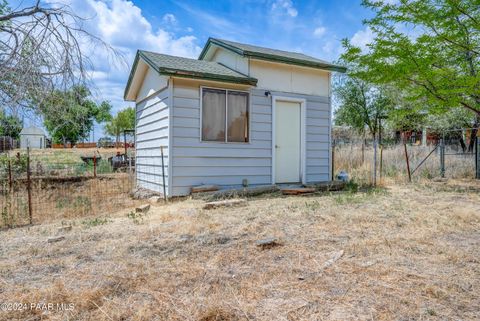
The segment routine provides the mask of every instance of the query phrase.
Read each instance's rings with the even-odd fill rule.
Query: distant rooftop
[[[26,127],[21,130],[20,135],[45,135],[45,133],[41,128],[33,126],[28,126],[30,127]]]

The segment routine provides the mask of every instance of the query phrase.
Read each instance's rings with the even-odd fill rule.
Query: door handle
[[[279,148],[279,146],[277,145],[275,145],[275,148]]]

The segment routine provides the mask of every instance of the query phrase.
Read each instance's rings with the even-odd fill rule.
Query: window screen
[[[227,140],[230,142],[248,142],[248,93],[240,92],[228,91],[227,115],[227,119],[228,131]]]
[[[203,89],[202,116],[202,140],[207,141],[225,141],[225,136],[226,92],[221,90],[209,89]]]
[[[249,97],[248,93],[235,91],[203,88],[202,93],[202,141],[237,142],[248,142],[249,124]]]

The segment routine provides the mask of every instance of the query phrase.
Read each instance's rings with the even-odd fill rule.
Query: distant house
[[[46,146],[46,136],[43,130],[37,127],[31,126],[22,129],[20,133],[20,148],[26,148],[28,147],[38,149],[44,149]]]
[[[266,185],[284,183],[308,183],[328,181],[331,176],[331,114],[330,81],[332,71],[344,72],[345,68],[299,53],[278,50],[210,38],[197,60],[144,51],[137,52],[125,91],[124,100],[136,102],[136,173],[138,186],[161,192],[163,188],[161,146],[164,150],[165,189],[168,196],[189,195],[192,186],[207,184],[234,187],[245,185]]]

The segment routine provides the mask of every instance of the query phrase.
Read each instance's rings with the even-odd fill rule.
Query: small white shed
[[[22,129],[20,133],[20,148],[24,149],[28,147],[38,149],[44,149],[46,146],[46,136],[43,130],[39,128],[34,126],[30,126]]]
[[[331,177],[331,114],[330,79],[332,71],[344,72],[346,68],[306,55],[210,38],[198,59],[191,59],[138,50],[125,91],[124,100],[136,102],[136,178],[138,186],[160,192],[164,191],[169,197],[189,194],[193,185],[213,184],[225,187],[235,187],[245,185],[265,185],[287,183],[308,183],[329,181]]]

